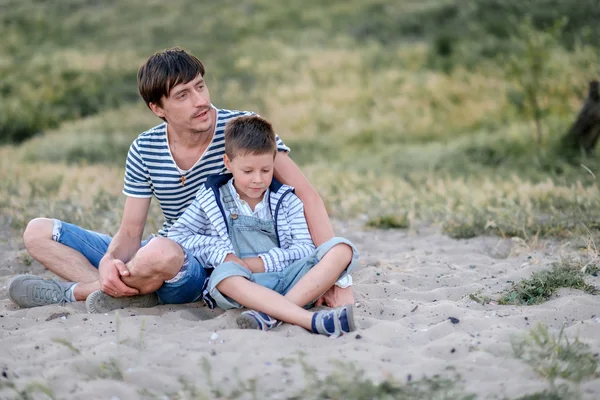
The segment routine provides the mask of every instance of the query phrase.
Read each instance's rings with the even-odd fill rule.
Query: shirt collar
[[[235,178],[231,178],[227,184],[231,194],[233,195],[235,200],[240,204],[247,206],[251,211],[251,209],[248,203],[240,197],[233,183],[234,179]],[[263,196],[263,198],[260,203],[257,204],[254,210],[254,213],[265,207],[266,207],[269,195],[269,190],[268,187]]]

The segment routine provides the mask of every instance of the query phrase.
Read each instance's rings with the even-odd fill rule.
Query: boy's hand
[[[223,262],[233,262],[238,264],[242,266],[252,272],[252,271],[249,265],[243,260],[238,257],[232,253],[229,253],[225,258]]]
[[[341,288],[334,285],[324,294],[316,300],[315,306],[320,306],[325,305],[331,307],[340,307],[349,304],[354,304],[355,299],[352,292],[351,287],[345,288]]]
[[[248,265],[250,270],[254,273],[260,273],[265,272],[265,267],[262,258],[258,257],[248,257],[250,258],[245,258],[244,260],[247,264]]]

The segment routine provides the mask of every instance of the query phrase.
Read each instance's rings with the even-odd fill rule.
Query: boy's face
[[[150,102],[150,107],[157,116],[166,119],[171,129],[178,133],[188,132],[193,133],[209,133],[212,131],[216,114],[211,107],[210,96],[207,86],[202,76],[198,75],[195,79],[187,83],[181,83],[173,87],[170,92],[169,97],[163,97],[161,106]]]
[[[236,155],[233,160],[229,159],[227,155],[224,156],[224,163],[228,170],[233,174],[234,180],[234,185],[241,199],[252,205],[256,204],[262,200],[263,195],[270,185],[272,180],[274,168],[274,156],[271,152],[259,155],[250,154],[242,155]]]

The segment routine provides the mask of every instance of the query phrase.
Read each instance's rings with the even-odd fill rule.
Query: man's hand
[[[223,262],[234,262],[242,266],[252,272],[249,265],[243,260],[238,257],[232,253],[229,253],[225,258]]]
[[[315,306],[319,306],[324,305],[331,307],[340,307],[349,304],[354,304],[354,298],[351,287],[345,288],[341,288],[334,285],[324,294],[316,300]]]
[[[133,296],[140,294],[137,289],[129,287],[122,282],[121,276],[129,276],[130,272],[122,261],[117,259],[104,257],[101,261],[99,267],[99,279],[101,286],[101,290],[105,293],[113,297]]]

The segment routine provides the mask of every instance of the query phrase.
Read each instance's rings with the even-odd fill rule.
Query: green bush
[[[38,68],[23,71],[13,70],[7,74],[7,78],[0,83],[0,108],[4,111],[0,116],[0,143],[20,143],[45,130],[56,127],[62,122],[88,116],[108,108],[116,108],[125,103],[138,100],[135,71],[122,71],[114,69],[103,69],[99,71],[84,71],[48,65],[43,65]]]

